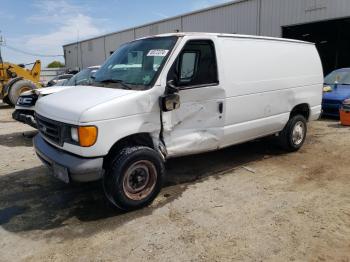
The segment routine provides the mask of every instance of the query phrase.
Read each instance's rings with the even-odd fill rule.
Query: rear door
[[[169,157],[196,153],[218,149],[220,140],[223,136],[225,91],[219,81],[218,66],[215,46],[213,40],[189,40],[183,47],[172,66],[167,75],[167,81],[172,80],[179,89],[180,103],[180,108],[169,112],[163,112],[163,138]]]

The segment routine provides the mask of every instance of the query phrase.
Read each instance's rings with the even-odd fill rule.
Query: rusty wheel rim
[[[123,182],[123,191],[127,197],[133,200],[141,200],[147,197],[153,190],[155,186],[157,178],[157,171],[155,165],[151,162],[147,160],[141,160],[134,163],[126,170]]]

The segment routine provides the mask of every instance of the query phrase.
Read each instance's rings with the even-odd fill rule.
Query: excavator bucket
[[[41,81],[40,80],[41,66],[41,62],[40,60],[36,60],[31,70],[31,74],[36,81],[37,82]]]

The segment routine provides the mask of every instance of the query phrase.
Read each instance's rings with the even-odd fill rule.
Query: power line
[[[6,44],[2,46],[13,51],[27,55],[31,56],[40,57],[64,57],[64,55],[53,55],[39,54],[26,51],[10,46]]]

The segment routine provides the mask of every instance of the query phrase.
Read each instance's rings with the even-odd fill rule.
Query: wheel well
[[[306,120],[310,119],[309,118],[310,112],[310,108],[308,104],[300,104],[296,106],[295,106],[291,112],[290,115],[290,119],[295,116],[297,115],[301,115],[305,117]]]
[[[104,159],[104,163],[103,165],[105,169],[107,168],[106,164],[111,163],[111,162],[116,153],[123,148],[130,146],[145,146],[149,147],[153,149],[155,148],[151,135],[148,133],[140,133],[136,134],[130,135],[121,139],[114,144],[107,155]]]

